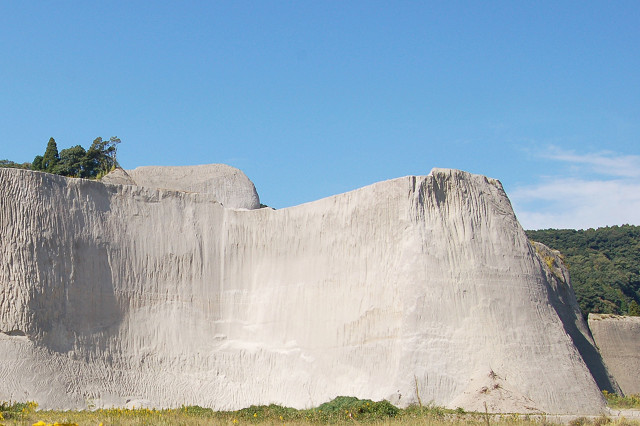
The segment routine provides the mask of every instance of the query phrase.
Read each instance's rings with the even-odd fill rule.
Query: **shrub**
[[[637,394],[625,396],[621,396],[614,393],[610,393],[605,390],[603,394],[609,406],[615,408],[635,408],[640,409],[640,394]]]
[[[329,415],[343,413],[348,416],[356,416],[359,418],[370,418],[395,417],[400,410],[385,400],[377,402],[367,399],[363,400],[354,397],[338,396],[331,401],[318,406],[318,410]]]
[[[568,423],[569,425],[570,426],[582,426],[591,424],[590,420],[588,418],[584,417],[579,417],[572,420]]]

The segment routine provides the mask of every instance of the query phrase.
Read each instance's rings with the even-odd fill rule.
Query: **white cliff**
[[[617,381],[623,393],[627,395],[640,394],[640,317],[634,316],[623,316],[604,314],[589,314],[588,320],[593,336],[606,365]]]
[[[573,293],[568,282],[553,281],[551,273],[526,237],[498,180],[454,170],[435,169],[427,176],[402,177],[288,209],[229,209],[218,202],[215,194],[146,188],[132,175],[137,185],[110,184],[13,169],[0,169],[0,395],[0,400],[36,400],[41,407],[74,408],[131,404],[164,407],[192,404],[233,410],[253,404],[277,403],[298,408],[316,406],[339,395],[388,400],[401,406],[421,401],[454,407],[505,412],[598,413],[605,403],[591,372],[598,368],[576,341],[590,346],[584,323],[565,293]]]
[[[175,190],[180,191],[212,194],[216,200],[228,208],[256,209],[260,207],[260,200],[254,185],[242,171],[233,167],[223,164],[208,164],[193,166],[146,166],[127,171],[116,169],[103,178],[102,182],[106,183],[136,185],[150,188]]]

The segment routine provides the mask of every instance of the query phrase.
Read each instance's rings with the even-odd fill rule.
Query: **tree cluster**
[[[640,316],[640,226],[624,225],[584,230],[559,230],[551,229],[535,231],[526,231],[529,238],[561,252],[564,257],[579,304],[584,313],[604,313]]]
[[[31,163],[18,163],[5,159],[1,160],[0,161],[0,168],[12,168],[27,169],[31,169]]]
[[[117,150],[117,146],[121,141],[116,137],[112,137],[108,140],[104,140],[98,136],[87,151],[80,144],[58,152],[56,141],[51,137],[48,143],[44,155],[39,155],[35,157],[31,166],[32,170],[43,171],[55,174],[72,177],[91,178],[98,178],[107,173],[117,166],[116,154]]]

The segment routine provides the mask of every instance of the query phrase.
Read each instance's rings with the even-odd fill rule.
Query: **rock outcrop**
[[[118,168],[101,179],[105,183],[135,185],[158,189],[167,189],[180,191],[212,194],[216,200],[228,208],[256,209],[260,207],[260,200],[254,185],[241,170],[224,164],[207,164],[209,165],[186,166],[146,166],[127,171]]]
[[[619,394],[621,390],[616,380],[608,370],[598,349],[588,325],[583,316],[570,282],[569,272],[559,251],[551,249],[540,242],[531,242],[541,263],[546,266],[545,271],[547,282],[550,286],[551,301],[562,322],[566,332],[572,339],[583,358],[600,389]]]
[[[588,321],[593,336],[608,369],[615,378],[623,393],[627,395],[640,394],[640,317],[611,315],[607,314],[589,314]]]
[[[194,404],[221,409],[235,409],[254,404],[276,403],[296,407],[316,406],[338,395],[383,399],[402,406],[421,401],[453,407],[506,412],[598,413],[605,403],[592,374],[594,361],[582,356],[577,340],[587,341],[584,324],[575,314],[569,283],[556,281],[517,221],[499,181],[455,170],[435,169],[427,176],[409,176],[379,183],[358,190],[290,208],[246,210],[223,207],[217,194],[193,192],[198,187],[166,185],[176,190],[154,189],[145,186],[165,187],[164,183],[123,185],[67,178],[24,170],[0,169],[0,384],[0,400],[35,400],[44,408],[77,408],[131,404],[164,407]],[[137,184],[141,175],[128,173]]]

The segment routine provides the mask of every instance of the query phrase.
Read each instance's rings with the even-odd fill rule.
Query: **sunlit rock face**
[[[403,407],[419,400],[449,407],[508,412],[595,413],[605,406],[592,372],[595,361],[582,356],[575,340],[585,339],[586,328],[566,292],[573,293],[568,282],[559,283],[524,234],[499,181],[455,170],[434,169],[429,175],[402,177],[285,210],[233,208],[212,191],[197,192],[198,186],[151,184],[129,171],[132,183],[111,184],[14,169],[0,169],[0,361],[0,400],[35,400],[44,408],[77,408],[125,405],[167,407],[193,404],[221,409],[236,409],[254,404],[276,403],[300,408],[316,406],[339,395],[388,400]]]
[[[622,316],[602,314],[589,314],[588,321],[596,343],[609,370],[618,382],[622,391],[625,395],[640,394],[640,317],[630,316]]]
[[[105,183],[136,185],[149,188],[162,189],[212,194],[216,200],[228,208],[256,209],[260,207],[260,200],[254,185],[242,171],[224,164],[209,164],[193,166],[146,166],[127,171],[116,169],[101,180]]]

